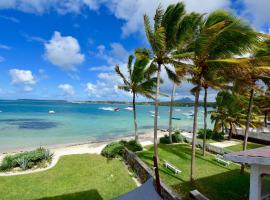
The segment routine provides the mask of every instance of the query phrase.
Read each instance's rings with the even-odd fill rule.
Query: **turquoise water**
[[[105,140],[111,138],[124,136],[133,134],[133,115],[132,111],[123,109],[128,105],[89,104],[82,104],[65,102],[21,101],[1,101],[0,102],[0,152],[42,146],[50,146],[59,144],[76,143]],[[137,108],[137,117],[139,132],[141,133],[153,128],[153,116],[154,106],[139,105]],[[182,119],[180,120],[173,120],[173,127],[182,129],[191,130],[193,117],[192,116],[193,107],[176,107],[174,111],[174,117]],[[168,123],[169,107],[159,107],[159,128],[168,128]],[[203,117],[202,108],[199,108],[199,115],[198,126],[203,127],[202,115]],[[114,108],[120,108],[120,111],[110,111]],[[50,109],[56,112],[54,114],[49,114]]]

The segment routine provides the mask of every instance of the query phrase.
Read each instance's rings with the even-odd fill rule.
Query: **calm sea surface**
[[[133,116],[132,111],[128,110],[126,105],[92,104],[83,104],[63,102],[29,101],[6,101],[2,100],[0,103],[0,152],[42,146],[50,146],[59,144],[74,143],[105,140],[111,138],[124,136],[133,134]],[[176,128],[191,130],[193,117],[193,107],[175,107],[173,117],[181,119],[179,120],[173,120],[173,127]],[[154,107],[141,105],[137,107],[137,117],[139,132],[143,133],[147,130],[152,129],[153,125],[153,116]],[[159,128],[168,128],[169,107],[159,107]],[[199,115],[198,126],[203,127],[203,109],[199,107]],[[48,111],[54,111],[56,114],[49,114]],[[113,111],[115,107],[121,109],[118,111]],[[208,120],[211,127],[210,120]]]

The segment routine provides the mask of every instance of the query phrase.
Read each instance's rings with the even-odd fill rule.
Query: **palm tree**
[[[202,20],[200,28],[197,34],[196,38],[191,46],[190,50],[193,50],[193,55],[190,57],[193,62],[193,65],[189,71],[192,76],[192,81],[195,85],[194,91],[195,97],[194,108],[193,131],[192,148],[191,171],[190,180],[193,182],[195,179],[195,156],[196,140],[197,120],[198,104],[200,92],[202,85],[204,75],[213,70],[221,71],[224,66],[222,62],[218,62],[219,59],[232,57],[234,55],[241,55],[249,50],[256,39],[256,35],[250,26],[249,26],[238,18],[234,16],[230,13],[226,11],[219,10],[209,14],[204,20]]]
[[[247,146],[248,137],[248,133],[250,128],[250,124],[253,106],[254,95],[257,88],[257,82],[261,80],[268,85],[270,81],[270,58],[269,60],[270,52],[270,39],[262,39],[254,50],[254,47],[253,49],[254,54],[247,58],[236,58],[226,59],[220,60],[220,62],[232,65],[234,65],[235,69],[230,71],[231,74],[237,72],[238,76],[233,78],[237,81],[241,82],[242,90],[243,88],[249,91],[249,98],[246,116],[246,122],[244,134],[243,150],[246,150]],[[241,173],[245,172],[244,171],[244,164],[241,165]],[[258,35],[262,37],[261,34]]]
[[[145,49],[136,49],[135,52],[136,59],[134,63],[134,56],[132,55],[129,56],[127,66],[128,72],[126,77],[121,71],[119,66],[118,64],[115,68],[115,72],[122,78],[123,84],[123,85],[117,87],[120,89],[129,92],[131,92],[133,97],[132,99],[133,109],[134,124],[135,134],[135,140],[137,141],[138,139],[136,113],[136,96],[139,94],[148,98],[153,98],[152,94],[156,93],[152,90],[155,86],[156,82],[156,78],[152,77],[153,72],[149,66],[148,68],[149,58],[149,51]]]
[[[173,4],[167,7],[165,13],[160,5],[156,10],[154,21],[154,26],[152,27],[148,16],[144,14],[144,25],[147,38],[150,44],[153,56],[152,61],[157,67],[157,81],[156,85],[155,106],[154,129],[154,164],[156,177],[157,187],[158,192],[160,192],[159,184],[160,185],[159,179],[158,166],[158,159],[157,136],[158,114],[159,97],[160,93],[160,73],[162,68],[164,67],[167,73],[171,78],[169,78],[176,81],[177,77],[173,70],[172,70],[165,64],[170,64],[174,63],[171,54],[175,49],[177,45],[181,45],[181,43],[186,38],[191,37],[186,33],[190,33],[193,28],[191,23],[189,24],[188,22],[192,22],[191,18],[196,18],[197,15],[193,14],[192,16],[186,15],[184,3],[180,2],[182,3]]]

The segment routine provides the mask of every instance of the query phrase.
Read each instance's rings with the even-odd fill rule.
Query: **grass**
[[[227,147],[225,149],[235,152],[238,152],[243,150],[243,143],[242,145],[243,141],[241,139],[240,141],[241,143],[239,144]],[[248,142],[247,147],[247,149],[253,149],[261,147],[265,146],[264,145],[250,142]],[[239,141],[238,139],[237,141]]]
[[[190,190],[196,189],[198,190],[210,199],[229,200],[237,200],[248,199],[249,183],[249,173],[245,171],[244,175],[240,175],[240,165],[233,164],[226,166],[219,164],[214,160],[214,156],[208,153],[205,157],[201,156],[201,151],[197,149],[196,160],[196,181],[194,186],[191,185],[189,181],[191,156],[191,146],[187,144],[168,145],[160,144],[159,147],[160,171],[161,179],[177,193],[184,197],[184,199],[189,199],[188,194]],[[152,146],[146,151],[136,153],[147,165],[152,166],[153,147]],[[182,170],[182,173],[176,175],[170,170],[165,168],[162,164],[164,160],[166,160]]]
[[[125,193],[135,188],[136,186],[123,163],[119,159],[109,160],[99,155],[82,154],[84,155],[71,155],[62,157],[54,168],[46,171],[32,174],[7,177],[0,177],[0,199],[9,200],[35,199],[50,200],[80,200],[89,199],[93,200],[110,199]]]

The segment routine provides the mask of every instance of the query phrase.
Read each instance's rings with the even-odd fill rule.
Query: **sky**
[[[143,16],[146,12],[152,19],[158,5],[161,4],[164,8],[170,4],[179,2],[176,0],[56,0],[0,0],[0,81],[0,99],[19,99],[23,98],[40,99],[91,100],[103,100],[126,101],[131,100],[131,94],[118,90],[117,86],[121,84],[121,80],[113,71],[115,65],[119,64],[124,72],[128,56],[138,47],[149,47],[144,33]],[[188,12],[194,11],[202,13],[208,13],[217,9],[226,9],[245,20],[258,31],[268,33],[270,26],[270,0],[184,0]],[[192,86],[185,82],[176,90],[176,98],[192,97],[189,91]],[[162,92],[169,93],[173,84],[167,79],[165,72],[162,72],[162,76],[165,81],[161,88]],[[209,97],[210,101],[215,99],[216,91],[210,90]],[[144,101],[144,97],[138,97],[138,101]],[[163,100],[169,100],[163,96]]]

